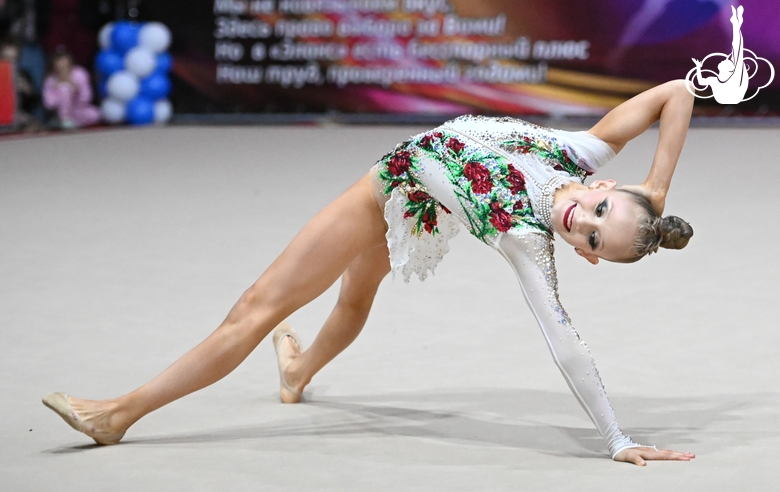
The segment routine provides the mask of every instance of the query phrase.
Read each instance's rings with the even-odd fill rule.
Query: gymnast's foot
[[[74,429],[83,433],[92,438],[97,443],[103,445],[117,444],[126,433],[126,428],[120,430],[114,423],[115,405],[111,400],[103,401],[82,400],[63,393],[49,393],[42,399],[44,405],[53,410]]]
[[[274,329],[273,336],[273,340],[276,352],[280,376],[280,398],[283,403],[296,403],[301,402],[302,392],[306,384],[301,377],[291,370],[294,362],[302,353],[301,343],[293,329],[286,322],[282,322]]]
[[[730,20],[736,27],[741,27],[743,20],[743,16],[744,8],[740,5],[737,10],[732,5],[732,15]]]

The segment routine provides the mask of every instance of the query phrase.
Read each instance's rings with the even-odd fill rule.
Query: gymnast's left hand
[[[646,460],[662,460],[685,461],[689,461],[695,458],[695,454],[686,452],[678,452],[671,450],[657,449],[653,447],[647,447],[643,446],[641,447],[627,448],[618,453],[614,458],[615,461],[620,461],[632,463],[639,466],[646,466]]]
[[[656,213],[660,216],[662,216],[665,206],[666,195],[660,191],[653,190],[648,184],[644,183],[640,185],[624,185],[619,188],[642,195],[648,199]]]

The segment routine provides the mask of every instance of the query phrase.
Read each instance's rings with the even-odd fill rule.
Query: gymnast
[[[553,251],[554,233],[591,264],[603,260],[631,263],[661,248],[681,249],[694,232],[688,223],[674,216],[662,217],[666,196],[688,129],[694,97],[687,90],[683,79],[656,86],[617,106],[588,131],[571,132],[540,127],[518,119],[462,116],[399,144],[345,192],[313,217],[252,286],[243,293],[218,329],[149,382],[122,397],[105,400],[85,400],[62,393],[49,393],[42,400],[71,426],[103,445],[118,443],[131,425],[153,410],[216,382],[231,372],[272,332],[280,374],[280,400],[295,404],[314,375],[353,342],[365,324],[380,282],[390,271],[408,281],[414,273],[423,281],[448,251],[448,242],[462,225],[479,240],[501,253],[516,274],[526,301],[537,320],[555,361],[572,391],[604,439],[611,459],[644,466],[647,460],[691,460],[695,455],[637,444],[621,432],[590,353],[559,301]],[[586,186],[582,182],[656,121],[660,121],[659,141],[649,173],[644,183],[619,187],[611,180],[597,180]],[[311,346],[306,350],[285,318],[323,293],[341,276],[339,300]]]
[[[724,58],[718,65],[718,77],[702,77],[702,68],[703,62],[693,58],[697,83],[705,88],[708,86],[712,88],[714,98],[721,104],[736,104],[742,101],[747,91],[750,78],[755,74],[755,69],[752,76],[749,72],[744,53],[744,43],[741,31],[744,9],[742,5],[736,9],[732,6],[732,15],[730,19],[732,26],[732,51],[728,57],[721,54]],[[747,58],[754,63],[757,70],[757,62],[753,57]]]

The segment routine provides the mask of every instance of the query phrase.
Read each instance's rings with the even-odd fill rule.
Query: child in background
[[[57,112],[60,127],[64,129],[71,129],[96,124],[100,119],[100,111],[90,103],[93,97],[89,73],[84,68],[74,65],[70,53],[64,50],[59,50],[51,56],[51,65],[52,71],[45,81],[43,88],[43,103],[46,108]]]

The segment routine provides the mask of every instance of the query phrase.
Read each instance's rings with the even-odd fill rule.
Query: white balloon
[[[137,77],[133,74],[125,70],[114,73],[107,79],[107,91],[110,96],[121,101],[128,101],[136,96],[140,89],[140,83]]]
[[[101,113],[105,121],[112,124],[117,124],[124,121],[126,113],[126,102],[117,99],[107,98],[101,103]]]
[[[169,29],[163,24],[159,22],[150,22],[142,26],[139,32],[139,45],[147,48],[156,53],[164,52],[169,47],[171,40],[171,34]]]
[[[154,53],[147,48],[139,46],[129,50],[125,56],[124,61],[125,69],[135,75],[140,79],[144,78],[152,73],[156,67],[156,57]]]
[[[101,28],[98,35],[98,40],[99,44],[102,49],[109,49],[111,44],[111,34],[113,29],[114,23],[108,23]]]
[[[154,121],[157,123],[163,123],[169,121],[171,118],[173,111],[172,105],[170,101],[166,99],[162,99],[155,102],[154,107]]]

